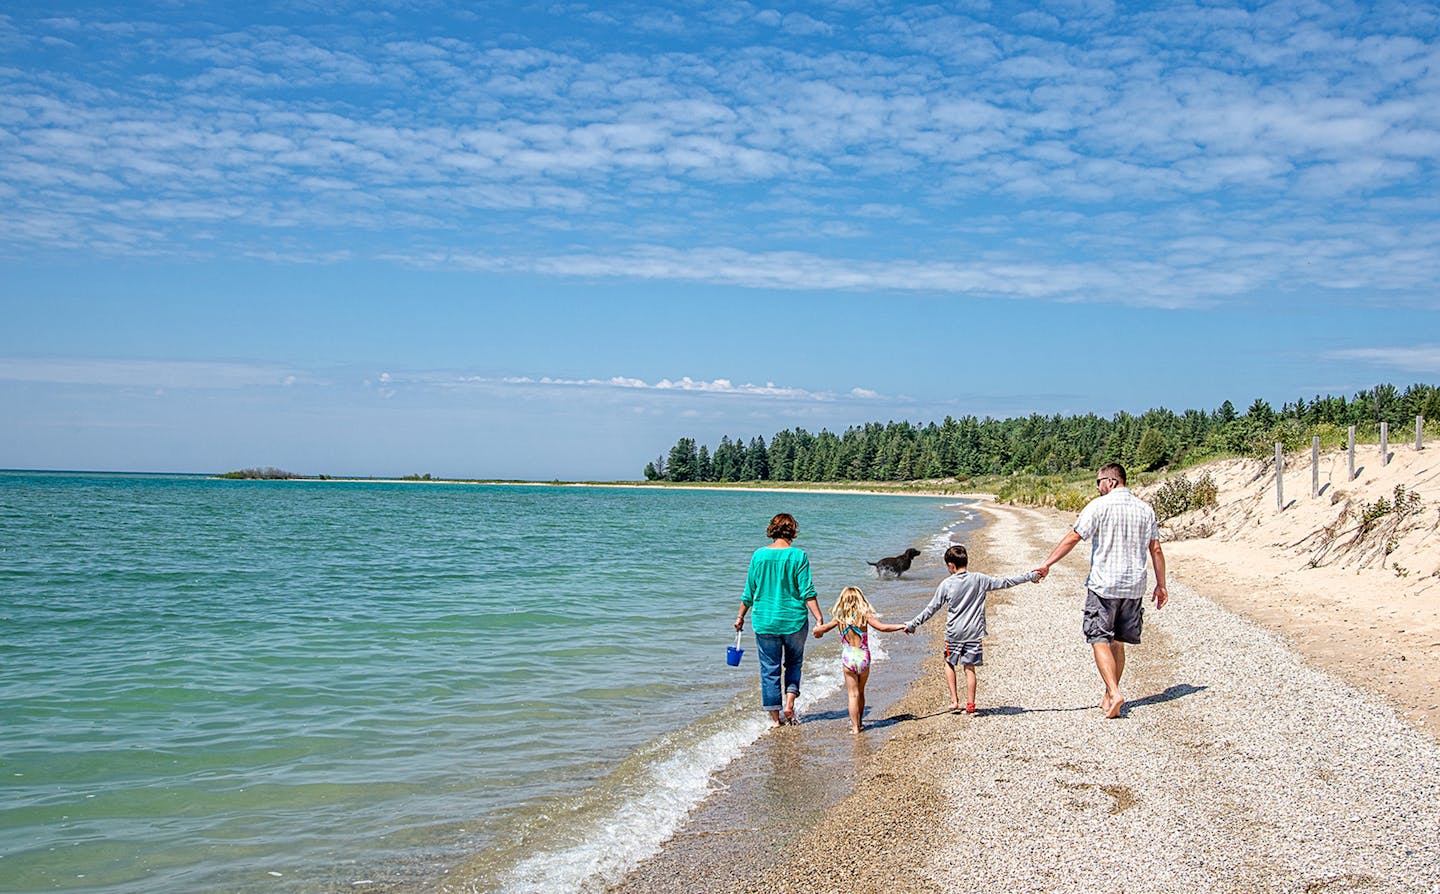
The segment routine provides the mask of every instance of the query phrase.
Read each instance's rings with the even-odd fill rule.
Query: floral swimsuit
[[[857,674],[863,674],[868,668],[871,660],[871,656],[868,643],[868,634],[866,625],[857,625],[851,624],[845,626],[841,632],[842,640],[841,665],[844,670]],[[858,634],[859,640],[859,645],[852,644],[849,637],[851,632]]]

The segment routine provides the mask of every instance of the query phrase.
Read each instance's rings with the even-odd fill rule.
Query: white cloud
[[[0,43],[34,52],[0,70],[0,254],[87,250],[119,255],[242,255],[285,263],[373,258],[452,258],[475,269],[725,283],[750,288],[894,290],[1182,306],[1220,302],[1245,293],[1341,282],[1348,288],[1415,289],[1434,263],[1409,276],[1394,261],[1437,251],[1433,186],[1440,149],[1440,86],[1433,26],[1409,24],[1398,11],[1300,5],[1171,7],[1121,12],[1105,1],[1053,0],[1029,34],[1004,10],[911,7],[880,15],[864,4],[828,7],[812,16],[732,3],[696,16],[662,10],[620,26],[617,12],[567,8],[600,32],[633,25],[680,37],[664,52],[593,42],[588,30],[562,42],[500,31],[483,41],[431,38],[391,20],[378,29],[250,27],[204,30],[163,23],[0,17]],[[1152,259],[1199,231],[1220,235],[1231,251],[1187,252],[1188,266],[1167,268]],[[1233,265],[1233,255],[1275,228],[1287,235],[1280,256]],[[79,43],[62,65],[32,45],[49,36]],[[145,70],[134,69],[116,34],[143,39]],[[1121,233],[1107,228],[1111,209],[1127,210],[1139,225]],[[1352,253],[1334,248],[1340,229],[1364,234]],[[862,240],[866,261],[847,257]],[[726,43],[705,42],[721,26]],[[783,221],[761,211],[785,206]]]
[[[607,379],[574,379],[547,377],[507,377],[499,380],[508,385],[531,385],[564,387],[630,389],[644,391],[693,393],[715,395],[733,395],[813,401],[831,401],[837,399],[837,395],[827,392],[815,392],[793,387],[777,386],[773,381],[760,385],[746,383],[739,384],[727,379],[697,380],[687,376],[676,379],[661,379],[652,383],[638,378],[618,376]]]
[[[504,258],[481,256],[452,256],[444,259],[418,258],[413,262],[478,270],[535,272],[551,276],[697,282],[750,288],[816,291],[911,292],[1003,298],[1101,302],[1163,307],[1201,306],[1216,296],[1238,293],[1253,284],[1244,273],[1221,274],[1206,270],[1171,269],[1152,261],[1097,264],[1025,261],[1020,256],[969,262],[840,259],[799,252],[746,252],[730,249],[677,250],[650,245],[621,254],[581,254],[540,257]]]
[[[1386,347],[1346,349],[1331,352],[1329,356],[1335,359],[1358,361],[1418,374],[1433,375],[1440,375],[1440,345],[1424,345],[1409,347]]]
[[[806,403],[830,403],[849,400],[884,400],[880,392],[857,387],[846,393],[810,390],[768,382],[761,384],[737,382],[726,378],[698,379],[687,376],[649,380],[628,376],[585,378],[546,376],[513,376],[493,377],[436,372],[411,372],[402,374],[382,373],[377,380],[386,385],[448,389],[482,389],[493,392],[509,389],[590,389],[639,394],[736,397]]]

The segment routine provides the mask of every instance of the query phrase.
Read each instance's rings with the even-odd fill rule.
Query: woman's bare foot
[[[790,691],[786,696],[783,712],[783,722],[792,725],[800,723],[795,708],[796,694]]]
[[[770,711],[768,729],[774,729],[780,727],[782,724],[781,716],[779,711]]]

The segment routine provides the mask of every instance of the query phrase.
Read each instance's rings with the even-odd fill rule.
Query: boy
[[[968,572],[968,554],[965,547],[957,544],[947,550],[943,558],[951,575],[939,584],[931,601],[905,628],[907,633],[913,634],[917,628],[935,614],[943,604],[948,605],[945,641],[946,675],[953,711],[960,710],[956,664],[963,665],[966,678],[967,698],[965,713],[974,715],[977,682],[975,668],[983,663],[982,638],[986,635],[985,618],[985,595],[989,590],[1005,589],[1024,582],[1038,582],[1040,575],[1035,571],[1009,577],[997,578],[976,572]]]

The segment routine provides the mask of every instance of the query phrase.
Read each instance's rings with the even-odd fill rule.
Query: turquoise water
[[[85,892],[324,891],[377,885],[420,887],[480,853],[488,876],[465,884],[489,890],[587,890],[618,876],[657,845],[710,789],[709,776],[762,734],[752,644],[738,671],[723,662],[746,564],[774,511],[795,513],[825,607],[846,583],[877,588],[863,562],[938,535],[961,512],[951,501],[868,496],[338,482],[245,482],[176,477],[0,472],[0,890]],[[807,699],[835,691],[840,681],[807,663]]]

